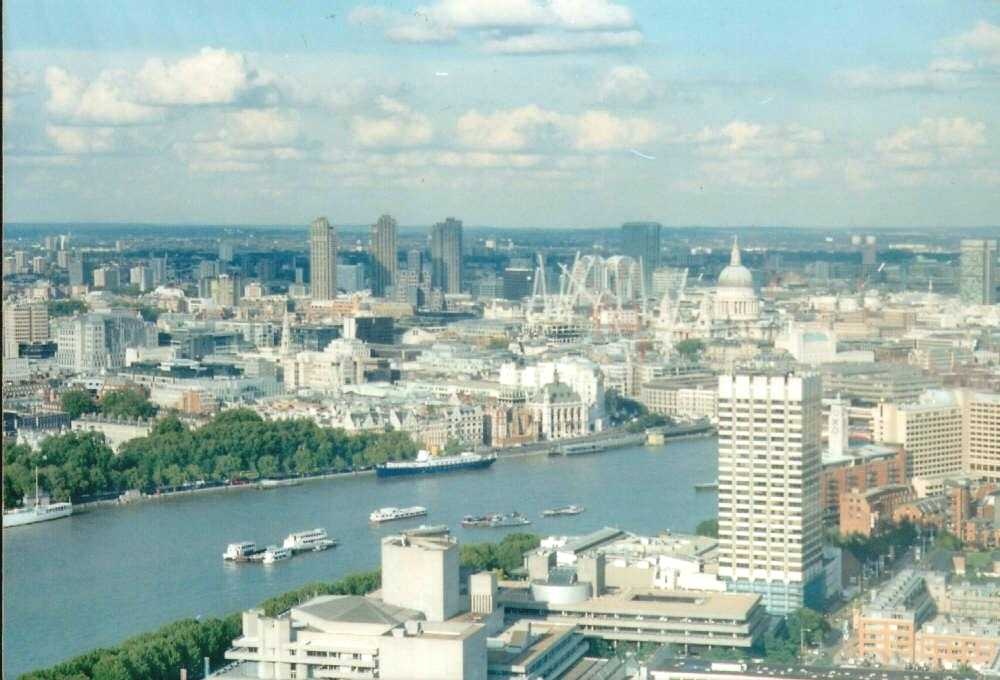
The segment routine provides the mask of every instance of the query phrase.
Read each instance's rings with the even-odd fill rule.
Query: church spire
[[[738,236],[734,235],[733,246],[732,246],[730,266],[741,266],[741,253],[739,249],[738,242]]]

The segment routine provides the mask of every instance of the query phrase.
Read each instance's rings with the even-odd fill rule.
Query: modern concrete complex
[[[335,230],[326,218],[320,217],[313,221],[310,226],[309,238],[310,252],[310,273],[311,295],[313,300],[330,300],[336,297],[336,272],[337,246]]]
[[[822,546],[822,517],[819,497],[821,384],[817,376],[724,375],[719,377],[719,575],[734,591],[760,593],[770,614],[785,614],[807,604],[816,606],[823,601]]]
[[[31,344],[48,340],[50,335],[48,309],[44,303],[4,303],[3,308],[3,357],[18,357],[20,344]]]

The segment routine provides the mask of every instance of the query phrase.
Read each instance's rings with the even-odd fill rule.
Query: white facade
[[[365,361],[370,358],[370,350],[363,342],[356,340],[338,339],[330,343],[323,352],[305,351],[299,352],[283,360],[285,390],[292,393],[302,389],[314,390],[321,392],[335,392],[347,384],[357,384],[363,382],[364,378],[363,370]]]
[[[570,386],[586,407],[585,417],[587,430],[599,431],[604,428],[604,410],[605,392],[604,377],[599,367],[589,360],[577,357],[562,359],[556,362],[544,362],[520,368],[516,363],[507,363],[500,367],[500,384],[505,387],[521,388],[528,394],[540,391],[543,387],[557,382]]]
[[[59,321],[56,336],[58,347],[55,361],[62,368],[78,372],[123,368],[127,348],[155,346],[157,342],[157,333],[155,325],[145,322],[138,313],[130,310],[112,310],[86,314]]]
[[[819,493],[821,409],[821,383],[817,376],[728,375],[719,377],[719,577],[728,581],[731,590],[760,593],[770,613],[783,614],[822,598],[822,532]]]

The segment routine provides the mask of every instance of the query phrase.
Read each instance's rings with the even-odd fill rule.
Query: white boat
[[[261,551],[254,542],[238,542],[229,544],[226,550],[223,554],[223,559],[227,561],[248,561],[252,559],[254,555],[258,555]]]
[[[405,519],[427,515],[427,509],[421,506],[406,507],[408,508],[385,507],[372,512],[369,517],[371,522],[376,523]]]
[[[544,517],[548,517],[568,515],[574,515],[581,514],[586,509],[582,506],[574,505],[569,505],[561,507],[544,510],[542,514]]]
[[[327,532],[322,528],[317,528],[311,530],[289,534],[284,540],[282,547],[294,551],[319,551],[327,549],[336,545],[336,541],[329,538]]]
[[[51,503],[41,498],[39,493],[38,468],[35,467],[35,497],[33,505],[4,511],[2,526],[6,528],[20,526],[67,517],[73,514],[73,506],[71,502],[63,502]]]
[[[257,485],[261,490],[301,485],[302,480],[293,478],[291,479],[261,479]]]
[[[263,564],[272,564],[279,561],[283,561],[291,558],[292,554],[291,550],[287,548],[274,546],[268,546],[264,552],[261,560]]]

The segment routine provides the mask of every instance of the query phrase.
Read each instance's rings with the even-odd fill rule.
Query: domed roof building
[[[748,268],[742,265],[738,241],[734,238],[730,264],[722,270],[718,278],[713,310],[714,319],[722,321],[752,322],[760,319],[760,302],[755,291],[752,273]]]

